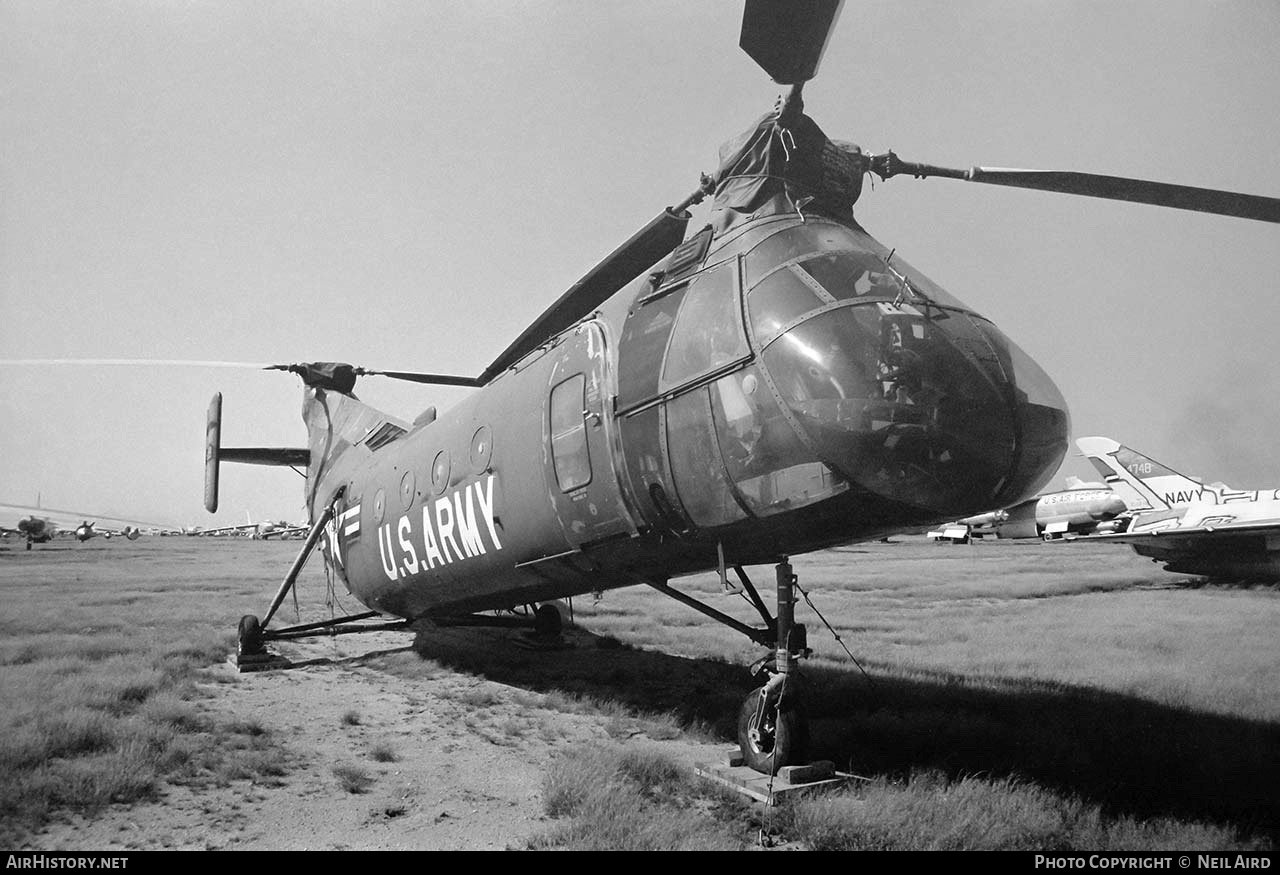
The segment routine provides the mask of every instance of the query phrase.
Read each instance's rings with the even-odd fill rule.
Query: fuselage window
[[[665,360],[660,389],[674,388],[713,371],[745,356],[748,352],[735,283],[736,262],[730,262],[700,274],[691,283],[678,313]]]
[[[585,405],[585,375],[577,374],[558,384],[552,389],[550,400],[550,426],[553,463],[558,483],[563,492],[567,492],[587,485],[592,477],[584,415]]]
[[[618,411],[627,410],[651,399],[658,394],[658,385],[662,362],[680,305],[688,286],[679,286],[639,305],[627,318],[619,346],[619,363],[617,405]]]

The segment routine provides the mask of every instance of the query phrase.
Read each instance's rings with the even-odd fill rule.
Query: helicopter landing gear
[[[794,593],[796,578],[789,563],[784,560],[776,566],[777,604],[775,651],[754,669],[754,673],[767,672],[769,679],[745,699],[739,713],[738,743],[745,762],[753,770],[773,776],[783,767],[802,764],[808,748],[808,722],[803,708],[799,701],[797,660],[809,654],[804,626],[794,622]]]
[[[772,652],[753,667],[752,674],[766,673],[769,679],[749,695],[739,711],[738,742],[744,760],[753,770],[773,775],[784,767],[803,764],[808,741],[807,719],[800,703],[800,677],[796,662],[810,654],[805,626],[794,621],[794,598],[796,579],[789,562],[784,559],[776,567],[777,595],[777,618],[773,618],[760,595],[739,564],[731,566],[741,582],[742,590],[765,622],[765,629],[754,628],[673,588],[666,583],[637,577],[634,582],[645,584],[744,634],[754,642],[772,648]],[[725,568],[722,563],[721,575],[723,581]]]

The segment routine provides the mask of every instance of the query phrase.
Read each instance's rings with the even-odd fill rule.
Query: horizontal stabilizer
[[[310,450],[303,448],[223,448],[218,451],[219,461],[272,466],[305,466],[309,464]]]

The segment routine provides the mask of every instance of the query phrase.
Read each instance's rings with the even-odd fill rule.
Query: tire
[[[738,742],[746,764],[753,770],[774,776],[783,767],[802,763],[807,752],[808,742],[808,728],[807,719],[800,704],[782,699],[778,706],[767,710],[761,721],[762,725],[753,734],[752,727],[764,688],[757,688],[745,699],[740,709],[738,723]]]
[[[543,604],[536,608],[534,615],[534,633],[539,637],[555,638],[562,634],[563,622],[560,612],[554,604]]]
[[[238,655],[253,655],[265,653],[265,647],[263,637],[263,631],[257,617],[253,615],[243,615],[239,623],[238,632]]]

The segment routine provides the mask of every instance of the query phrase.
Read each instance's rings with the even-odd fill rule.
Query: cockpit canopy
[[[1025,497],[1047,482],[1065,454],[1069,428],[1065,402],[1045,373],[998,329],[853,225],[812,218],[776,221],[774,232],[742,243],[733,257],[721,248],[719,263],[637,302],[626,323],[620,346],[618,409],[622,415],[659,404],[665,409],[666,445],[681,500],[696,525],[720,525],[751,515],[768,515],[855,489],[926,521],[942,514],[970,513]],[[724,487],[708,487],[707,467]],[[692,472],[681,489],[680,467]]]

